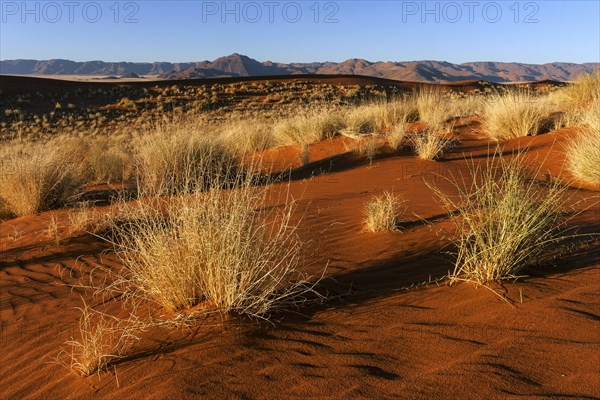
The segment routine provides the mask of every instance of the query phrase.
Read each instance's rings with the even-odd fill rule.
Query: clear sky
[[[1,1],[0,40],[0,59],[42,59],[61,58],[79,61],[97,60],[110,61],[195,61],[210,60],[236,52],[261,61],[269,60],[281,62],[342,61],[351,58],[362,58],[372,61],[438,60],[458,63],[470,61],[495,61],[541,63],[560,61],[571,62],[600,62],[600,0],[576,1],[328,1],[303,0],[289,1],[264,0],[250,1],[164,1],[156,0],[134,1],[88,1],[68,0],[46,1]]]

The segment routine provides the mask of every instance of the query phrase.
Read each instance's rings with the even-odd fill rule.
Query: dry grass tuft
[[[452,142],[451,140],[444,137],[441,133],[429,130],[428,131],[414,135],[412,139],[414,150],[418,158],[425,160],[436,160],[442,157],[444,153],[450,146]]]
[[[566,157],[567,167],[574,176],[582,181],[594,184],[600,184],[600,127],[595,123],[596,127],[586,127],[574,141],[568,144],[566,151]]]
[[[234,151],[238,155],[242,155],[250,152],[264,150],[274,146],[275,144],[272,131],[273,127],[272,124],[267,123],[257,118],[249,118],[235,121],[229,121],[221,128],[220,135],[226,146]]]
[[[277,145],[308,144],[332,138],[345,126],[341,113],[338,109],[332,108],[318,109],[309,109],[299,110],[295,116],[285,118],[276,123],[273,129],[273,142]]]
[[[90,143],[87,158],[87,162],[89,166],[92,177],[95,181],[109,182],[114,181],[121,181],[127,178],[131,171],[131,166],[130,164],[131,156],[124,151],[117,145],[112,143],[106,139],[96,139]]]
[[[592,130],[596,131],[600,131],[600,100],[592,102],[585,108],[580,111],[579,116],[579,120],[580,124],[586,126]]]
[[[152,204],[140,204],[131,212],[137,217],[112,227],[117,236],[115,245],[126,267],[111,289],[123,290],[128,298],[149,298],[168,309],[175,311],[192,307],[202,302],[221,312],[232,312],[258,318],[267,318],[274,311],[304,301],[307,294],[313,290],[299,270],[301,263],[301,246],[292,217],[295,208],[293,202],[278,208],[265,207],[269,188],[252,186],[252,176],[236,176],[236,181],[231,182],[231,177],[211,177],[210,189],[204,192],[195,191],[179,197],[155,198]],[[232,186],[231,190],[218,190],[224,186]]]
[[[302,166],[307,166],[310,162],[310,146],[309,144],[305,144],[301,146],[299,156]]]
[[[193,124],[175,125],[164,128],[140,138],[136,147],[136,163],[143,193],[151,194],[174,194],[190,189],[202,189],[210,184],[210,179],[229,173],[236,173],[237,164],[233,150],[227,147],[223,141],[198,132],[193,132]],[[192,183],[199,186],[192,188]]]
[[[416,104],[418,111],[419,119],[427,124],[429,128],[437,130],[444,129],[448,120],[455,115],[453,115],[455,111],[452,103],[444,94],[440,89],[424,89],[416,92]]]
[[[373,199],[366,204],[364,212],[365,216],[365,224],[369,232],[390,231],[398,231],[401,218],[405,211],[404,201],[402,200],[391,192],[385,191],[382,195],[373,197]]]
[[[407,135],[407,124],[405,123],[395,124],[387,135],[388,144],[391,149],[395,151],[400,150],[404,146]]]
[[[547,102],[542,101],[541,99],[526,91],[516,91],[503,94],[498,94],[491,97],[485,105],[484,110],[484,114],[485,118],[484,125],[490,138],[498,140],[503,140],[526,136],[530,135],[534,136],[540,133],[544,127],[549,121],[549,114],[550,110]]]
[[[471,93],[463,97],[456,98],[450,97],[452,109],[453,109],[452,116],[457,117],[464,117],[476,115],[481,114],[484,108],[486,101],[486,97],[482,95],[476,94]]]
[[[362,137],[354,140],[352,152],[353,151],[357,156],[365,158],[371,163],[376,156],[381,152],[382,146],[377,135],[370,135],[368,136]]]
[[[580,76],[571,84],[561,91],[567,97],[569,106],[580,107],[586,107],[590,104],[596,102],[600,102],[600,69],[597,69],[596,71],[590,74],[584,74]]]
[[[78,141],[61,139],[51,141],[47,143],[29,143],[25,145],[6,144],[0,152],[2,166],[0,170],[0,204],[7,213],[17,216],[28,215],[64,206],[76,198],[84,184],[85,179],[80,160],[76,158],[81,154]]]
[[[379,111],[376,105],[361,105],[363,106],[353,107],[347,110],[344,119],[344,131],[351,135],[354,134],[359,135],[376,133],[380,128],[377,119],[377,114]]]
[[[84,302],[79,323],[79,339],[72,338],[64,343],[70,347],[68,363],[58,362],[65,365],[82,376],[89,376],[105,370],[113,362],[126,356],[138,339],[136,332],[142,329],[138,324],[131,320],[121,320],[113,316],[93,310]],[[62,350],[57,357],[59,361],[62,355],[68,351]]]
[[[565,187],[554,184],[546,188],[539,186],[534,180],[528,180],[519,158],[508,160],[494,158],[483,167],[472,165],[469,180],[451,178],[450,182],[458,192],[458,200],[452,200],[456,197],[443,194],[436,188],[431,187],[440,197],[449,214],[459,213],[453,218],[457,232],[455,243],[457,249],[455,267],[451,279],[472,281],[482,284],[508,279],[517,278],[522,269],[539,263],[554,250],[566,236],[561,227],[561,211],[565,202]]]

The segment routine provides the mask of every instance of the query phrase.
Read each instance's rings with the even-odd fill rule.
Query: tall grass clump
[[[370,135],[355,139],[352,145],[352,149],[353,153],[360,157],[365,158],[372,164],[373,159],[381,152],[382,146],[377,135]]]
[[[234,151],[238,155],[242,155],[250,152],[264,150],[274,146],[275,143],[272,131],[273,126],[257,118],[250,118],[233,121],[229,121],[222,126],[220,134],[226,146]]]
[[[523,268],[541,263],[546,257],[559,247],[561,241],[566,237],[561,220],[561,208],[565,203],[565,187],[554,184],[544,188],[534,181],[528,179],[519,157],[512,160],[506,160],[495,157],[483,167],[472,164],[469,178],[457,179],[453,178],[449,180],[457,192],[457,196],[444,194],[434,188],[449,213],[454,215],[456,256],[454,272],[450,277],[454,280],[466,280],[484,284],[518,277]]]
[[[382,195],[373,197],[373,199],[366,204],[364,212],[365,218],[365,223],[367,230],[371,232],[386,231],[397,231],[405,210],[403,201],[391,192],[385,191]]]
[[[497,94],[490,97],[484,108],[484,126],[488,134],[492,139],[503,140],[531,135],[532,136],[538,135],[549,121],[549,111],[548,104],[532,94],[525,91],[514,91],[503,94]]]
[[[412,97],[400,97],[389,101],[380,101],[363,104],[349,108],[344,118],[345,122],[345,126],[344,131],[349,134],[360,134],[379,133],[392,130],[395,126],[405,124],[416,119],[416,106]]]
[[[485,96],[479,94],[475,94],[471,93],[461,97],[457,97],[453,96],[449,98],[450,102],[451,100],[452,116],[459,117],[464,117],[471,116],[479,114],[483,111],[486,100]]]
[[[581,110],[579,116],[579,120],[580,124],[585,126],[595,131],[600,131],[600,99],[591,103],[585,108]]]
[[[142,192],[149,194],[175,194],[190,189],[201,189],[209,185],[212,178],[221,176],[226,173],[236,173],[237,168],[234,151],[218,138],[208,136],[209,133],[194,131],[193,125],[184,125],[178,126],[171,126],[146,135],[139,138],[135,148],[136,166]]]
[[[111,143],[105,139],[97,139],[90,143],[87,158],[88,163],[92,179],[105,182],[118,181],[126,179],[131,171],[131,164],[130,166],[131,155],[126,153],[122,148],[115,144]]]
[[[600,118],[597,113],[595,114],[590,110],[583,119],[586,125],[579,134],[577,138],[567,145],[566,152],[566,157],[567,167],[574,176],[582,181],[594,184],[600,184]],[[595,111],[600,113],[600,110]]]
[[[412,144],[417,157],[424,160],[436,160],[442,157],[445,151],[449,148],[452,141],[443,136],[441,133],[430,130],[425,130],[427,131],[413,135],[412,140]]]
[[[299,110],[296,115],[281,119],[273,127],[273,144],[278,145],[308,144],[332,138],[345,126],[340,110],[333,108],[326,108],[324,109],[309,109]]]
[[[416,103],[419,119],[425,123],[432,129],[442,129],[450,118],[454,116],[454,108],[452,102],[444,94],[440,89],[430,88],[419,90],[415,95],[416,97]]]
[[[598,69],[592,73],[580,75],[574,82],[566,87],[562,91],[568,100],[568,104],[571,106],[580,107],[585,107],[594,102],[600,102],[600,69]]]
[[[258,318],[267,318],[270,313],[303,300],[303,296],[312,290],[301,273],[301,244],[297,232],[297,224],[292,221],[294,206],[292,202],[273,208],[267,206],[268,188],[252,186],[253,179],[247,175],[234,177],[212,177],[209,189],[203,192],[196,191],[177,197],[155,198],[153,204],[144,206],[145,210],[131,212],[137,216],[127,223],[116,225],[112,230],[116,232],[115,246],[124,263],[124,269],[114,287],[125,291],[127,297],[139,297],[148,298],[170,310],[175,311],[192,307],[202,302],[209,308],[226,313],[231,312]],[[219,190],[230,185],[231,189]]]
[[[392,127],[390,131],[387,135],[387,139],[389,147],[394,151],[400,150],[405,144],[405,141],[407,137],[407,123],[399,123]]]
[[[78,140],[63,139],[50,141],[46,143],[6,144],[0,151],[2,168],[0,168],[0,206],[6,213],[16,216],[32,214],[64,206],[76,198],[85,182],[85,176],[81,162],[78,158],[81,151]]]

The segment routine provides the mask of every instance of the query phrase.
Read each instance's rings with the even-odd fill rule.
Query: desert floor
[[[465,158],[484,161],[495,144],[477,137],[478,122],[466,120],[457,130],[462,142],[439,162],[419,160],[409,154],[396,154],[365,161],[346,151],[344,137],[311,145],[310,164],[291,176],[290,194],[299,200],[298,212],[303,214],[301,232],[313,254],[305,270],[316,276],[326,272],[318,287],[329,299],[261,323],[218,317],[210,318],[191,330],[146,332],[132,355],[113,364],[109,371],[83,379],[55,361],[65,340],[76,333],[82,297],[91,306],[117,311],[121,306],[117,300],[102,304],[87,292],[70,287],[97,265],[116,267],[119,261],[104,242],[88,234],[63,237],[59,243],[47,235],[48,222],[53,216],[66,225],[64,209],[5,221],[0,224],[0,308],[1,338],[0,391],[3,399],[52,398],[435,398],[568,398],[591,399],[600,397],[600,331],[599,327],[600,253],[597,243],[583,245],[542,269],[526,270],[527,277],[488,288],[465,283],[450,286],[444,281],[411,287],[446,275],[453,267],[448,248],[447,231],[453,228],[426,181],[451,192],[452,188],[443,178],[469,170]],[[511,157],[511,150],[526,149],[526,161],[544,174],[538,180],[562,178],[562,147],[575,132],[564,129],[540,136],[504,141],[504,157]],[[373,195],[391,189],[406,198],[409,212],[400,232],[366,233],[363,226],[362,206]],[[585,233],[599,230],[598,188],[573,185],[569,213],[577,214],[570,223]],[[266,150],[262,156],[276,169],[300,166],[297,146]],[[272,191],[286,190],[287,185],[273,185]]]

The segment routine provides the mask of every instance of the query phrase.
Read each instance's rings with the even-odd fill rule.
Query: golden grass
[[[316,108],[298,110],[296,115],[279,120],[273,127],[273,143],[277,145],[308,144],[332,138],[345,126],[341,113],[338,109],[325,107],[320,109]]]
[[[404,201],[402,200],[391,192],[385,191],[382,195],[374,196],[372,200],[367,203],[364,210],[366,229],[371,232],[388,231],[395,231],[399,230],[399,225],[401,221],[401,218],[405,211]]]
[[[237,169],[234,151],[218,138],[210,137],[200,126],[200,131],[194,131],[194,124],[179,124],[175,123],[148,134],[139,138],[135,148],[136,165],[142,192],[150,194],[173,194],[190,189],[199,189],[208,185],[211,178],[219,176]],[[199,186],[191,187],[192,183]]]
[[[453,117],[465,117],[480,114],[483,112],[486,101],[486,97],[478,94],[470,94],[463,97],[456,98],[454,97],[450,97],[452,111],[451,113]]]
[[[304,166],[308,165],[310,162],[310,146],[309,144],[305,144],[301,146],[299,156],[301,164]]]
[[[594,72],[589,74],[584,74],[580,76],[571,84],[561,91],[567,99],[568,105],[572,107],[586,107],[591,103],[600,101],[600,69],[598,69]]]
[[[567,145],[566,152],[566,161],[568,170],[578,179],[582,181],[594,184],[600,184],[600,128],[597,124],[595,128],[590,127],[584,128],[577,138]]]
[[[79,308],[81,315],[79,322],[79,338],[72,338],[64,343],[70,347],[70,351],[62,350],[57,357],[57,361],[83,376],[87,376],[98,373],[106,369],[113,362],[126,356],[138,339],[136,332],[142,329],[130,320],[121,320],[113,316],[93,310],[84,302],[83,308]],[[59,361],[64,353],[68,353],[68,363]]]
[[[365,158],[371,163],[374,158],[381,152],[382,146],[377,135],[368,135],[370,136],[361,137],[354,140],[352,150],[357,156]]]
[[[210,186],[205,192],[195,191],[178,197],[156,198],[150,203],[135,205],[138,209],[131,211],[136,217],[112,227],[117,237],[114,245],[126,266],[113,287],[125,288],[126,296],[148,298],[170,310],[186,309],[207,301],[210,308],[223,312],[232,312],[258,318],[267,318],[272,312],[304,300],[303,296],[313,291],[299,270],[301,263],[301,243],[297,234],[297,225],[291,222],[295,203],[287,203],[277,208],[267,208],[268,187],[253,187],[254,179],[247,174],[233,178],[209,176]],[[225,186],[232,186],[230,190],[219,190]],[[203,183],[208,181],[201,177]]]
[[[273,138],[272,143],[277,145],[308,144],[332,138],[341,133],[353,137],[364,134],[380,133],[401,124],[414,120],[416,113],[416,107],[411,96],[387,101],[381,101],[362,104],[346,108],[324,106],[320,108],[313,108],[299,109],[294,116],[281,118],[275,123],[272,134]]]
[[[457,197],[444,194],[437,188],[431,187],[440,197],[446,210],[451,214],[459,213],[453,219],[457,233],[455,244],[457,251],[454,271],[451,276],[452,280],[467,280],[482,284],[518,277],[522,269],[539,263],[554,250],[566,236],[561,229],[561,211],[565,202],[565,187],[554,183],[547,187],[543,187],[527,177],[520,158],[508,160],[495,157],[483,167],[472,164],[469,179],[452,177],[450,181],[458,193]]]
[[[126,153],[122,148],[123,144],[115,144],[106,138],[92,140],[89,146],[86,159],[93,180],[101,182],[121,181],[127,179],[131,171],[131,155]]]
[[[443,134],[428,129],[427,131],[413,135],[412,140],[412,144],[417,157],[424,160],[436,160],[442,157],[445,151],[449,148],[451,141],[443,136]]]
[[[547,102],[545,102],[531,93],[524,91],[513,91],[503,94],[497,94],[491,97],[486,103],[484,109],[484,126],[490,138],[498,140],[505,140],[529,135],[534,136],[541,133],[542,129],[549,121],[550,110]]]
[[[418,111],[419,119],[427,124],[428,127],[432,129],[444,129],[446,124],[451,117],[455,116],[455,111],[452,103],[444,94],[441,90],[433,88],[419,90],[415,95],[416,106]]]
[[[386,137],[387,137],[388,144],[391,149],[395,151],[400,150],[404,146],[407,135],[407,123],[399,123],[394,125]]]
[[[394,99],[390,101],[380,101],[363,104],[349,108],[345,113],[344,122],[345,122],[344,131],[350,134],[361,134],[380,133],[383,131],[390,130],[397,125],[406,123],[412,121],[416,118],[416,106],[413,97],[403,97]]]
[[[238,155],[242,155],[250,152],[263,150],[275,146],[273,131],[273,124],[255,117],[245,119],[228,121],[224,123],[220,130],[220,134],[223,141],[228,148],[233,150]]]
[[[344,119],[344,131],[350,134],[369,134],[377,132],[380,127],[379,127],[376,114],[379,110],[374,106],[359,106],[357,107],[353,107],[347,110]]]
[[[600,131],[600,100],[592,102],[586,107],[580,111],[579,116],[579,123],[591,129],[596,131]]]
[[[0,151],[1,162],[0,175],[0,207],[7,213],[17,216],[32,214],[64,206],[76,198],[85,182],[81,161],[78,157],[82,150],[78,141],[61,139],[43,143],[11,144],[5,145]]]

